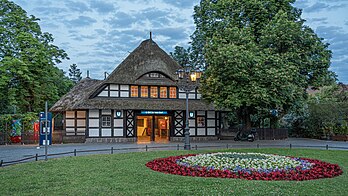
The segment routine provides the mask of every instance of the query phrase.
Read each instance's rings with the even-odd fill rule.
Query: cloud
[[[321,18],[311,18],[306,20],[309,22],[314,22],[324,24],[328,24],[328,18],[327,17],[323,17]]]
[[[66,6],[67,7],[72,11],[74,11],[82,13],[87,11],[91,11],[91,10],[86,3],[77,1],[67,0],[64,2]]]
[[[303,9],[307,12],[318,12],[330,7],[328,4],[319,2],[317,3],[316,3],[313,5],[309,7]]]
[[[115,6],[111,3],[105,2],[106,1],[96,0],[91,0],[90,3],[90,8],[97,11],[98,13],[105,14],[109,13],[116,10]]]
[[[40,15],[44,15],[48,16],[55,15],[61,15],[59,14],[69,11],[65,8],[55,7],[37,7],[33,9],[36,12],[40,13]]]
[[[181,8],[189,8],[193,6],[194,5],[198,4],[198,3],[192,0],[182,0],[178,1],[168,0],[162,0],[164,3],[174,6]]]
[[[72,27],[81,27],[88,26],[92,25],[92,24],[97,22],[98,21],[90,17],[86,16],[80,16],[76,19],[70,20],[66,20],[65,23],[67,26]]]
[[[131,25],[137,21],[137,18],[127,13],[120,11],[121,12],[116,12],[111,18],[103,20],[105,22],[111,26],[113,28],[127,28],[131,27]]]

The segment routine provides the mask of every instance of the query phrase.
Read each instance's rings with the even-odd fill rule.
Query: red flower
[[[341,175],[343,172],[340,167],[336,164],[332,164],[318,160],[305,158],[300,159],[305,160],[313,164],[312,168],[307,170],[303,170],[300,168],[296,168],[296,170],[284,171],[279,171],[267,173],[261,173],[254,171],[251,173],[240,171],[236,173],[232,171],[228,170],[218,170],[210,169],[208,170],[204,167],[188,167],[176,164],[176,161],[185,157],[191,156],[195,156],[195,154],[191,154],[183,156],[173,156],[165,158],[156,159],[145,164],[147,167],[155,171],[177,175],[189,176],[200,177],[208,177],[231,178],[237,178],[251,180],[290,180],[295,181],[310,180],[322,178],[330,178]]]

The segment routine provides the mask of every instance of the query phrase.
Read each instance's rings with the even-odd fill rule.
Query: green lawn
[[[336,151],[293,149],[240,149],[232,150],[227,151],[248,152],[261,152],[312,158],[339,164],[343,170],[343,175],[334,178],[299,182],[291,181],[250,181],[238,179],[204,178],[171,175],[153,171],[144,166],[147,162],[156,158],[174,155],[187,154],[187,151],[166,151],[135,153],[118,154],[108,155],[93,155],[81,157],[69,157],[22,164],[0,168],[0,195],[107,195],[347,195],[348,191],[348,151]],[[208,152],[206,151],[190,151],[193,152]]]

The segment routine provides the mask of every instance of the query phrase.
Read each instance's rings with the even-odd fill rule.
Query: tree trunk
[[[244,112],[243,110],[244,125],[244,130],[246,131],[251,130],[252,125],[251,122],[250,113],[250,109],[249,107],[245,107],[243,108]]]

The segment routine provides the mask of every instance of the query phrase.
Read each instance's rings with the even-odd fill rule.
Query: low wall
[[[86,143],[117,143],[132,142],[136,142],[136,138],[86,138],[85,144]]]
[[[192,137],[191,135],[190,140],[191,141],[195,142],[198,141],[211,141],[218,140],[218,137],[216,136],[212,136],[196,137]],[[171,136],[170,141],[175,142],[182,142],[184,141],[184,137],[172,137]]]
[[[288,137],[288,129],[284,128],[273,129],[267,128],[257,128],[256,131],[257,131],[255,139],[260,140],[280,140],[287,139]],[[232,140],[237,135],[238,129],[222,129],[224,130],[220,130],[220,132],[219,139],[224,140],[224,139],[228,140]]]

